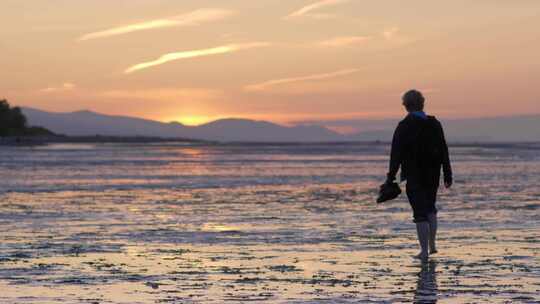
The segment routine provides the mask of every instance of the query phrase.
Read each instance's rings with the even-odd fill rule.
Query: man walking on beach
[[[439,121],[433,116],[429,116],[423,111],[425,99],[420,91],[410,90],[402,96],[403,105],[409,114],[398,124],[393,137],[389,170],[386,183],[392,183],[396,178],[397,172],[401,166],[401,181],[406,180],[406,193],[413,211],[413,220],[416,224],[417,232],[421,251],[416,257],[426,262],[429,255],[437,253],[436,246],[437,219],[436,198],[440,180],[440,174],[442,165],[445,188],[450,188],[453,182],[452,173],[447,144],[444,135],[443,129]]]

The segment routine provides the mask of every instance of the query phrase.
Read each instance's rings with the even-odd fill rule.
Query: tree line
[[[0,136],[4,137],[7,136],[29,136],[50,135],[54,135],[52,132],[42,127],[32,127],[28,126],[28,122],[25,116],[20,107],[11,107],[8,101],[4,99],[5,100],[0,100]]]

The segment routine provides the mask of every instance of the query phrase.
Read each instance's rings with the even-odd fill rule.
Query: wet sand
[[[418,251],[409,205],[403,198],[379,206],[373,202],[378,184],[377,176],[383,175],[385,162],[358,163],[351,169],[341,164],[326,170],[316,167],[319,173],[337,172],[337,176],[353,176],[354,182],[292,183],[282,174],[296,169],[284,167],[283,162],[272,163],[272,169],[261,170],[272,182],[240,186],[193,188],[150,187],[92,190],[81,189],[49,191],[3,191],[0,202],[0,303],[251,303],[540,303],[540,195],[538,162],[518,161],[493,169],[488,161],[456,163],[456,172],[470,172],[467,180],[458,178],[454,189],[440,192],[439,254],[432,256],[429,263],[423,265],[411,257]],[[25,187],[37,187],[46,183],[44,178],[19,182]],[[361,170],[361,166],[369,166],[359,178],[348,170]],[[242,177],[248,179],[253,169],[243,169]],[[199,165],[200,171],[206,173],[210,164]],[[132,178],[124,182],[117,180],[118,184],[134,184]],[[307,176],[313,173],[301,171]]]
[[[0,273],[0,303],[176,303],[265,301],[279,303],[351,302],[432,303],[501,303],[505,302],[538,303],[540,299],[539,228],[531,221],[538,217],[538,202],[522,203],[520,210],[528,210],[524,219],[532,222],[489,225],[491,220],[513,215],[513,210],[476,207],[474,211],[456,202],[441,204],[439,251],[425,266],[410,257],[418,251],[407,203],[401,200],[378,207],[371,202],[372,191],[358,192],[358,185],[337,185],[333,187],[275,188],[271,191],[255,187],[231,190],[180,191],[83,193],[11,194],[4,196],[2,205]],[[479,221],[478,225],[460,225],[465,221]],[[42,203],[25,203],[30,197]],[[13,220],[7,226],[6,216]]]

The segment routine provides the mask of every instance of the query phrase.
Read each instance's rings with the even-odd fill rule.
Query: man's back
[[[401,179],[411,182],[425,184],[434,186],[439,184],[441,164],[443,168],[445,176],[445,180],[451,179],[451,170],[447,146],[442,127],[440,123],[435,117],[431,116],[422,117],[413,114],[409,114],[399,123],[394,134],[392,145],[392,152],[390,164],[390,174],[396,175],[398,167],[401,167]]]

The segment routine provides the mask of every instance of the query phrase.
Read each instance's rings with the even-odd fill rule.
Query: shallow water
[[[372,201],[386,171],[388,149],[382,145],[276,145],[194,146],[174,144],[146,145],[54,145],[42,147],[2,147],[0,153],[0,303],[208,303],[265,301],[272,303],[540,303],[540,150],[538,146],[460,147],[451,149],[457,183],[452,189],[440,191],[439,253],[424,266],[410,257],[418,251],[409,205],[403,198],[378,206]]]

